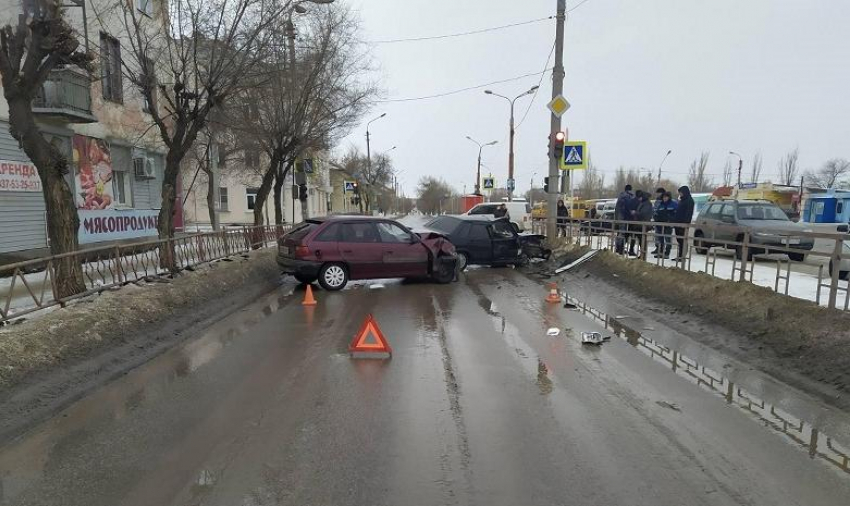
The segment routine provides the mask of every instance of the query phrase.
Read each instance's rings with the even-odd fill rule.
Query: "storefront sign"
[[[79,242],[82,244],[150,236],[157,236],[157,228],[158,210],[116,210],[79,210],[80,220],[80,226],[78,234]]]
[[[40,179],[37,172],[36,168],[32,163],[24,162],[0,160],[0,191],[41,192],[42,188]]]
[[[73,139],[73,158],[77,168],[76,173],[76,183],[77,191],[76,200],[78,209],[85,210],[99,210],[112,208],[114,202],[112,182],[113,174],[111,155],[108,144],[104,140],[76,135]]]

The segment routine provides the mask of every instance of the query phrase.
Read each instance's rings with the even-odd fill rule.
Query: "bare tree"
[[[778,165],[777,175],[778,175],[780,184],[791,186],[794,185],[798,177],[799,171],[798,163],[799,149],[795,148],[784,156],[779,162]]]
[[[440,213],[444,208],[445,203],[454,196],[454,189],[443,180],[430,176],[423,176],[418,183],[417,192],[418,198],[417,207],[421,212],[432,214]]]
[[[379,194],[391,183],[394,172],[391,158],[386,154],[379,154],[374,156],[370,165],[367,161],[366,156],[355,147],[352,147],[343,158],[340,164],[349,174],[354,174],[359,183],[360,208],[361,212],[371,210],[374,202]]]
[[[807,184],[822,188],[842,188],[850,186],[850,181],[843,178],[850,173],[850,161],[839,158],[828,160],[818,171],[807,171],[805,177]]]
[[[41,182],[47,215],[47,229],[51,253],[57,255],[78,249],[78,230],[80,222],[72,192],[65,178],[69,171],[68,161],[56,145],[51,143],[36,123],[32,108],[32,102],[42,88],[51,71],[60,66],[73,65],[88,73],[92,70],[92,57],[80,48],[80,42],[65,18],[61,0],[32,0],[25,3],[26,11],[20,16],[16,26],[7,25],[0,29],[0,71],[4,95],[9,107],[10,132],[36,167]],[[85,290],[82,268],[78,259],[67,257],[56,262],[56,288],[58,297],[72,296]]]
[[[604,174],[601,174],[591,160],[588,160],[588,167],[584,172],[583,179],[579,186],[579,191],[582,198],[589,199],[597,199],[601,198],[604,191],[605,183]]]
[[[727,159],[724,165],[723,169],[723,173],[722,186],[731,186],[733,181],[733,166],[731,160]]]
[[[688,185],[693,193],[700,193],[710,191],[713,185],[713,181],[708,174],[706,174],[710,153],[708,152],[702,152],[699,158],[694,160],[690,165],[688,177]]]
[[[182,162],[209,121],[211,111],[222,106],[238,91],[246,76],[253,75],[270,50],[271,36],[267,28],[280,19],[293,2],[286,0],[169,0],[164,19],[152,19],[136,8],[136,2],[116,0],[111,7],[121,14],[124,33],[117,36],[123,47],[128,48],[122,61],[124,73],[149,104],[153,125],[166,149],[165,168],[161,191],[162,201],[158,221],[158,234],[164,238],[173,236],[177,180]],[[174,268],[173,252],[166,251],[161,261],[164,266]]]
[[[243,135],[251,138],[256,145],[252,148],[264,152],[268,163],[261,172],[262,179],[257,196],[254,217],[255,224],[262,223],[262,210],[270,192],[274,190],[276,222],[281,223],[280,194],[284,179],[291,170],[299,169],[297,176],[306,178],[294,161],[312,151],[322,150],[348,133],[365,110],[376,89],[362,80],[369,69],[369,59],[361,48],[358,35],[359,23],[349,10],[341,7],[331,7],[306,19],[299,51],[294,44],[294,27],[287,21],[269,26],[277,47],[288,47],[287,52],[272,54],[262,65],[263,75],[249,86],[244,86],[229,113],[236,118]],[[307,201],[302,199],[302,216],[307,217]]]
[[[758,183],[761,176],[762,171],[763,167],[763,158],[761,152],[757,152],[754,156],[751,168],[751,172],[750,181],[753,183]]]

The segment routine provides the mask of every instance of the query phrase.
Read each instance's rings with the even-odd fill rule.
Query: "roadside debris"
[[[558,336],[560,333],[560,329],[556,328],[550,328],[549,330],[548,328],[547,335],[550,336]]]
[[[603,336],[598,332],[581,332],[581,340],[582,344],[586,344],[601,345],[604,341]]]
[[[578,259],[567,265],[559,268],[555,270],[555,274],[559,274],[566,271],[571,269],[589,260],[599,253],[599,250],[591,250]]]
[[[675,403],[671,403],[664,401],[656,401],[656,402],[659,406],[664,407],[670,409],[674,411],[681,412],[681,408],[678,407]]]
[[[374,284],[369,285],[370,290],[383,289],[385,288],[385,285],[384,284],[376,283]]]

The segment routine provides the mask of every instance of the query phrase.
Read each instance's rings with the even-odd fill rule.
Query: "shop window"
[[[130,186],[130,179],[125,171],[114,170],[112,176],[114,200],[116,205],[130,207],[132,206]]]

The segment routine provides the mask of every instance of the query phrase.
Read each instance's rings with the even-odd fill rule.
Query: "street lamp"
[[[465,137],[479,146],[479,150],[477,162],[477,169],[474,194],[480,196],[480,179],[481,159],[481,155],[483,147],[492,146],[499,142],[495,140],[485,144],[482,144],[477,141],[469,136]]]
[[[510,139],[508,185],[508,201],[512,201],[512,195],[513,191],[512,187],[514,183],[514,139],[515,135],[514,108],[516,100],[522,97],[534,94],[534,92],[540,87],[535,85],[532,88],[512,99],[502,95],[495,93],[491,90],[485,90],[485,94],[491,95],[506,99],[510,104]]]
[[[737,185],[739,189],[741,187],[742,167],[743,163],[741,155],[735,152],[729,150],[729,154],[738,157],[739,161],[738,169],[737,174]]]
[[[529,205],[533,207],[533,199],[534,193],[533,195],[534,185],[534,177],[539,173],[535,171],[532,174],[530,182],[529,199]]]
[[[371,173],[371,164],[370,143],[370,137],[369,126],[374,122],[385,117],[388,113],[382,113],[381,115],[367,122],[366,129],[367,151],[367,169],[370,175]],[[361,210],[362,213],[362,207]]]
[[[664,157],[659,165],[658,172],[658,184],[660,187],[661,177],[661,170],[666,160],[672,152],[672,150],[668,150],[668,151]]]

